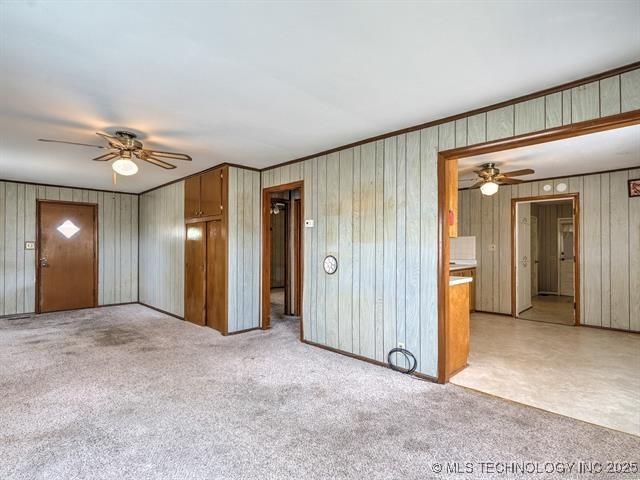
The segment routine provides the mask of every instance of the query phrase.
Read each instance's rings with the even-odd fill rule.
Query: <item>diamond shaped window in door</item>
[[[57,227],[57,230],[61,233],[67,238],[70,238],[77,233],[80,229],[80,228],[76,226],[73,222],[69,220],[65,220],[61,225]]]

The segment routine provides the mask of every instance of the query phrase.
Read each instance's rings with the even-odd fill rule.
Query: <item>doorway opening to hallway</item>
[[[515,318],[567,325],[579,325],[579,312],[577,299],[580,281],[577,266],[579,262],[577,207],[578,197],[572,196],[563,198],[553,197],[542,200],[530,199],[513,199],[513,208],[512,237],[514,242],[512,264],[512,313]]]

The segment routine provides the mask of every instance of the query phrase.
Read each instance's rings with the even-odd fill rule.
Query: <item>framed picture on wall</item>
[[[632,179],[628,181],[628,187],[629,197],[640,197],[640,179]]]

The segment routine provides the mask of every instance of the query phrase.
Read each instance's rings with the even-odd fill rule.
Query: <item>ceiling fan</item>
[[[481,179],[470,187],[471,189],[480,188],[483,195],[489,196],[493,195],[498,191],[499,185],[516,184],[522,183],[524,181],[513,177],[533,174],[536,172],[531,169],[524,169],[508,172],[501,173],[494,163],[488,163],[481,165],[480,169],[474,171]]]
[[[181,153],[168,152],[150,149],[145,149],[135,133],[124,130],[119,130],[113,135],[97,132],[95,133],[107,141],[107,146],[89,144],[47,139],[37,139],[43,142],[60,143],[83,146],[98,148],[108,150],[109,152],[92,159],[93,161],[106,162],[116,160],[112,165],[114,173],[114,184],[116,178],[115,173],[127,176],[136,174],[139,168],[133,160],[133,158],[148,162],[165,169],[174,169],[176,166],[163,160],[166,159],[190,161],[193,159],[188,155]]]

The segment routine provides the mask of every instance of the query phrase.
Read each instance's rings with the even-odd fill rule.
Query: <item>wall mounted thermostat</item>
[[[306,228],[310,228],[314,227],[314,220],[312,219],[306,219],[305,222],[305,226]]]
[[[324,260],[323,265],[324,269],[327,274],[333,274],[337,271],[338,265],[337,260],[334,256],[330,255],[328,255]]]
[[[24,246],[25,250],[35,250],[35,242],[33,241],[25,241],[25,242]]]

